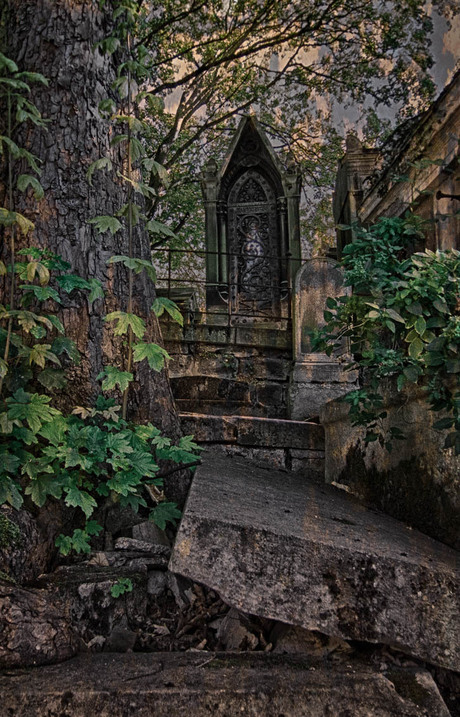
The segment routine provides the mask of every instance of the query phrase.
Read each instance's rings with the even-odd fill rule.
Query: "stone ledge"
[[[449,713],[430,674],[422,669],[394,668],[386,674],[361,663],[354,663],[341,666],[315,662],[304,657],[281,657],[262,653],[249,655],[223,654],[200,652],[80,656],[60,665],[29,670],[8,671],[0,675],[3,714],[27,717],[49,714],[73,717],[125,717],[130,714],[139,717],[168,717],[186,714],[192,717],[207,717],[211,714],[221,717],[242,714],[252,717],[263,715],[267,717],[327,717],[340,714],[363,717],[449,717]]]
[[[251,447],[288,448],[303,450],[324,451],[324,429],[318,424],[301,421],[240,416],[216,416],[207,414],[191,413],[181,413],[180,417],[182,426],[185,433],[193,433],[198,442],[207,443],[234,443],[238,445]]]
[[[342,638],[387,644],[426,661],[455,670],[460,669],[460,592],[457,552],[383,514],[368,509],[344,492],[325,485],[317,485],[293,474],[258,468],[245,460],[212,456],[197,470],[184,513],[170,563],[170,569],[216,590],[227,603],[245,612],[282,621]]]

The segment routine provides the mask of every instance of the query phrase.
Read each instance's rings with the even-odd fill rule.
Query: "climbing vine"
[[[352,357],[347,368],[360,371],[363,386],[347,394],[343,399],[349,405],[352,424],[366,426],[366,442],[378,441],[391,449],[393,439],[403,438],[401,431],[394,426],[386,433],[381,422],[388,416],[383,409],[382,383],[390,378],[400,392],[406,384],[419,385],[425,392],[430,409],[443,415],[433,424],[436,429],[451,429],[445,440],[445,448],[453,448],[456,454],[460,454],[460,388],[458,379],[460,372],[460,252],[455,250],[441,251],[414,251],[423,239],[423,221],[409,214],[404,218],[384,218],[368,229],[356,227],[356,240],[345,248],[342,262],[346,285],[354,288],[352,296],[329,297],[324,317],[327,325],[313,333],[313,347],[330,355],[347,337]]]
[[[128,311],[109,314],[105,320],[114,323],[114,335],[128,336],[128,364],[126,372],[108,365],[99,376],[103,393],[119,388],[123,395],[122,406],[118,406],[114,397],[99,396],[93,407],[77,406],[69,416],[53,406],[53,393],[65,385],[67,368],[81,359],[75,343],[65,336],[65,330],[57,314],[63,295],[77,291],[86,292],[88,303],[104,296],[103,286],[95,279],[86,280],[69,272],[71,266],[49,250],[30,245],[17,250],[18,232],[23,244],[28,242],[35,226],[28,218],[16,212],[13,203],[14,191],[32,192],[38,200],[44,195],[39,180],[39,160],[12,140],[14,126],[28,121],[43,128],[47,124],[27,95],[33,82],[46,83],[46,79],[36,73],[21,73],[14,62],[0,54],[0,88],[7,111],[6,128],[0,138],[0,146],[7,177],[6,206],[0,208],[0,220],[6,238],[0,270],[6,289],[3,293],[6,299],[0,308],[0,505],[9,504],[19,510],[25,499],[40,507],[50,499],[62,500],[67,507],[76,509],[76,527],[70,535],[60,535],[55,543],[62,553],[90,551],[90,540],[104,529],[99,520],[109,505],[128,506],[134,510],[147,509],[150,500],[149,518],[163,529],[168,521],[174,523],[180,514],[175,503],[165,500],[159,464],[163,461],[196,465],[196,446],[190,436],[182,437],[175,446],[153,424],[135,425],[126,420],[126,393],[133,376],[130,370],[132,362],[147,360],[152,369],[161,370],[168,355],[160,346],[142,342],[146,322],[132,312],[132,283],[134,274],[145,271],[154,279],[154,269],[150,262],[133,258],[130,240],[128,256],[112,256],[110,263],[122,262],[130,273]],[[20,174],[13,188],[13,165],[15,161],[26,163],[31,174]],[[120,214],[128,217],[128,237],[135,206],[128,190],[128,202]],[[159,302],[152,307],[154,311],[168,310],[178,320],[182,320],[176,306]],[[128,169],[134,144],[128,132]],[[103,220],[97,217],[94,223],[103,231]]]

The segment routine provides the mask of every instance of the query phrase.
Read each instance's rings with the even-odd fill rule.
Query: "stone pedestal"
[[[346,341],[335,355],[330,357],[323,353],[313,353],[308,332],[323,325],[327,298],[342,295],[348,291],[343,285],[343,277],[339,265],[333,259],[321,257],[308,260],[297,274],[294,287],[293,310],[293,341],[294,363],[290,381],[289,398],[289,414],[291,419],[303,420],[317,416],[321,407],[330,400],[337,398],[351,390],[356,382],[356,373],[344,371],[344,364],[348,361]]]

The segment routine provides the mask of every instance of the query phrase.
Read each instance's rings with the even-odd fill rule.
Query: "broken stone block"
[[[233,607],[222,620],[217,631],[217,638],[227,651],[232,651],[253,650],[258,646],[259,642],[258,638],[248,630],[248,619],[236,610]]]
[[[62,606],[56,605],[52,595],[42,590],[23,589],[11,583],[0,579],[0,668],[41,665],[59,662],[70,658],[76,653],[79,641],[69,622],[65,611]]]
[[[241,459],[210,454],[196,473],[170,562],[170,569],[218,592],[225,602],[247,613],[278,620],[343,639],[383,643],[434,664],[456,670],[460,669],[460,591],[457,552],[381,513],[368,509],[347,493],[326,485],[317,485],[293,474],[261,469]]]
[[[353,649],[346,641],[319,633],[279,622],[277,622],[270,633],[270,641],[273,647],[272,652],[282,654],[296,654],[300,653],[312,656],[316,658],[326,658],[334,652],[344,654],[352,653]]]
[[[82,655],[60,665],[0,675],[0,689],[4,713],[24,717],[36,717],[40,715],[71,715],[75,717],[125,717],[130,714],[139,717],[170,717],[175,714],[199,717],[240,715],[274,717],[451,717],[430,674],[420,668],[408,669],[396,668],[385,674],[362,662],[339,665],[319,663],[300,657],[285,655],[281,663],[280,656],[254,652],[246,655],[214,655],[199,651],[186,653],[108,654]]]
[[[151,521],[146,521],[136,525],[132,528],[133,538],[134,539],[141,541],[145,543],[150,543],[156,545],[162,545],[170,547],[170,542],[164,530],[161,529]]]
[[[168,582],[166,573],[162,571],[152,571],[148,573],[147,593],[153,597],[158,597],[165,591]]]

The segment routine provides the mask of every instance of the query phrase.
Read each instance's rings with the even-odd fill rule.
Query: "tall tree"
[[[133,60],[137,61],[138,80],[147,91],[142,111],[148,122],[146,137],[153,159],[169,170],[169,184],[165,187],[160,176],[155,174],[150,178],[157,191],[149,204],[150,215],[166,220],[175,231],[196,239],[202,234],[202,227],[196,220],[195,208],[199,194],[199,171],[207,154],[222,155],[228,139],[242,113],[256,109],[260,120],[279,148],[294,154],[307,183],[316,188],[319,200],[330,185],[331,163],[335,163],[340,141],[333,127],[342,108],[348,104],[374,112],[383,106],[396,106],[402,116],[420,111],[432,97],[434,86],[428,72],[432,62],[430,51],[432,21],[424,0],[405,0],[381,3],[376,0],[216,0],[209,2],[198,0],[119,0],[118,7],[131,14],[136,40],[133,47]],[[456,4],[450,0],[439,0],[434,6],[448,17]],[[154,237],[154,245],[165,244],[165,235]],[[107,43],[107,50],[117,50],[117,42]]]
[[[2,12],[4,52],[14,60],[22,71],[40,72],[48,79],[49,87],[39,85],[33,92],[33,100],[47,122],[47,129],[19,125],[15,138],[17,142],[39,158],[44,196],[37,204],[31,193],[14,192],[14,208],[34,220],[33,244],[50,249],[70,263],[73,272],[87,279],[97,278],[105,289],[105,298],[89,303],[83,292],[75,291],[67,298],[60,315],[68,336],[74,339],[82,355],[82,365],[70,367],[71,376],[60,400],[66,408],[91,404],[98,389],[96,378],[105,363],[123,364],[119,357],[126,353],[121,341],[104,322],[104,315],[117,310],[127,311],[129,291],[129,274],[122,264],[107,264],[111,255],[128,255],[128,231],[99,233],[90,220],[96,216],[115,214],[127,201],[126,184],[114,173],[99,173],[91,187],[87,177],[89,166],[101,157],[108,157],[121,175],[126,161],[120,144],[112,145],[113,131],[97,110],[99,103],[114,95],[111,85],[117,76],[117,67],[122,58],[103,53],[97,45],[113,32],[113,8],[93,0],[10,0],[3,2]],[[130,415],[136,419],[152,419],[171,435],[178,435],[179,429],[166,371],[155,372],[142,360],[136,371],[134,389],[131,393]],[[135,277],[133,292],[133,307],[146,320],[150,341],[161,340],[157,320],[150,310],[156,294],[152,282],[142,273]],[[133,227],[132,255],[150,261],[150,249],[147,234],[139,227]],[[16,176],[23,170],[20,161],[13,166]],[[5,196],[4,207],[10,200]]]

